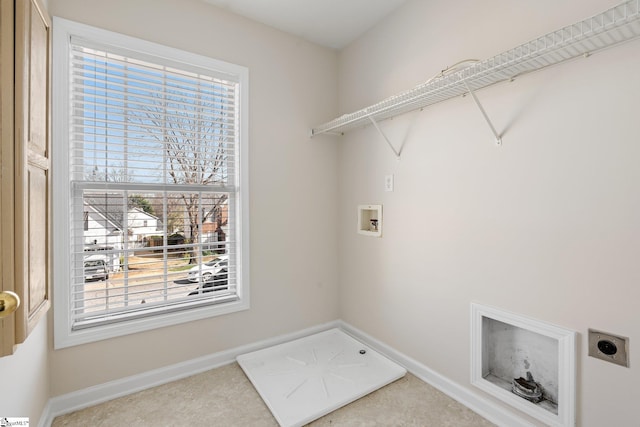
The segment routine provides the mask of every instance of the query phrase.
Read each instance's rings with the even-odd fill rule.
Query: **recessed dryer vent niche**
[[[358,205],[358,219],[357,230],[359,234],[376,237],[380,237],[382,234],[382,205]]]
[[[549,425],[566,427],[575,425],[575,332],[540,321],[479,304],[472,304],[472,364],[471,383],[482,390]]]

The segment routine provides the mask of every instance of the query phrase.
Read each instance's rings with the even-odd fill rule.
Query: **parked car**
[[[187,277],[189,281],[196,282],[212,282],[215,276],[223,270],[226,272],[228,265],[228,257],[224,256],[191,268],[188,272]]]
[[[203,282],[194,290],[189,293],[188,296],[197,295],[203,293],[219,291],[228,289],[228,273],[226,268],[223,268],[220,272],[213,276],[213,280]]]
[[[105,280],[109,278],[107,263],[105,257],[96,255],[91,255],[93,256],[86,257],[84,261],[84,277],[85,281],[94,280]]]

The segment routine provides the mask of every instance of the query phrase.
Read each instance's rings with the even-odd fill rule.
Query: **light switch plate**
[[[394,175],[392,174],[385,176],[385,191],[390,192],[392,192],[394,189]]]

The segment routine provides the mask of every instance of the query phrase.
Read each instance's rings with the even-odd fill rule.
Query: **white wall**
[[[46,317],[40,322],[24,343],[20,344],[13,355],[0,358],[0,379],[2,386],[0,393],[0,417],[28,417],[32,425],[37,425],[43,410],[49,398],[50,381],[49,358],[49,342],[47,337],[48,329]]]
[[[340,318],[476,393],[485,396],[470,385],[470,302],[477,301],[578,331],[578,426],[636,425],[640,355],[633,349],[640,344],[640,322],[638,315],[640,265],[637,261],[640,237],[639,101],[640,97],[640,40],[480,91],[478,96],[503,138],[503,147],[496,147],[491,132],[470,98],[458,98],[380,124],[394,143],[405,145],[399,162],[371,126],[350,132],[341,138],[339,154]],[[423,82],[447,66],[468,58],[484,59],[553,30],[585,18],[616,4],[616,0],[515,1],[511,0],[462,0],[458,2],[412,0],[340,54],[340,114],[353,111]],[[631,337],[631,369],[587,357],[586,331],[589,327]],[[372,238],[356,234],[356,205],[363,203],[383,203],[383,238]],[[395,174],[395,192],[384,192],[384,175]]]
[[[314,144],[309,140],[308,133],[313,122],[330,118],[337,110],[337,55],[334,51],[319,47],[195,0],[50,0],[50,12],[54,15],[249,67],[250,76],[249,105],[251,252],[251,310],[57,351],[51,353],[52,397],[95,385],[327,322],[338,318],[337,299],[337,238],[336,229],[337,143]]]

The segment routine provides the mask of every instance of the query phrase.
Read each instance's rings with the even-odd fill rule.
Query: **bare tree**
[[[147,102],[138,106],[134,115],[138,120],[138,126],[162,145],[164,152],[164,167],[167,179],[177,185],[200,185],[223,184],[227,177],[230,124],[233,117],[231,112],[227,113],[222,100],[222,89],[213,83],[204,90],[198,86],[198,97],[185,97],[181,91],[176,91],[175,95],[167,91],[162,95],[154,95],[158,98],[153,103]],[[179,195],[186,212],[188,230],[184,231],[189,243],[198,243],[201,234],[200,225],[208,220],[216,221],[215,215],[221,211],[221,206],[227,202],[227,195],[222,193],[196,193],[192,192]],[[191,246],[188,252],[190,265],[199,262],[202,253]]]
[[[90,167],[85,174],[85,180],[89,181],[108,182],[131,182],[132,180],[128,173],[126,168],[122,162],[114,164],[113,166],[99,167],[96,165]]]
[[[184,203],[180,200],[176,200],[175,198],[170,197],[165,200],[158,198],[153,198],[151,204],[156,215],[160,216],[165,224],[166,224],[167,234],[170,235],[183,229],[184,223],[184,215],[181,215],[181,209]],[[166,217],[164,214],[164,206],[166,203]]]

